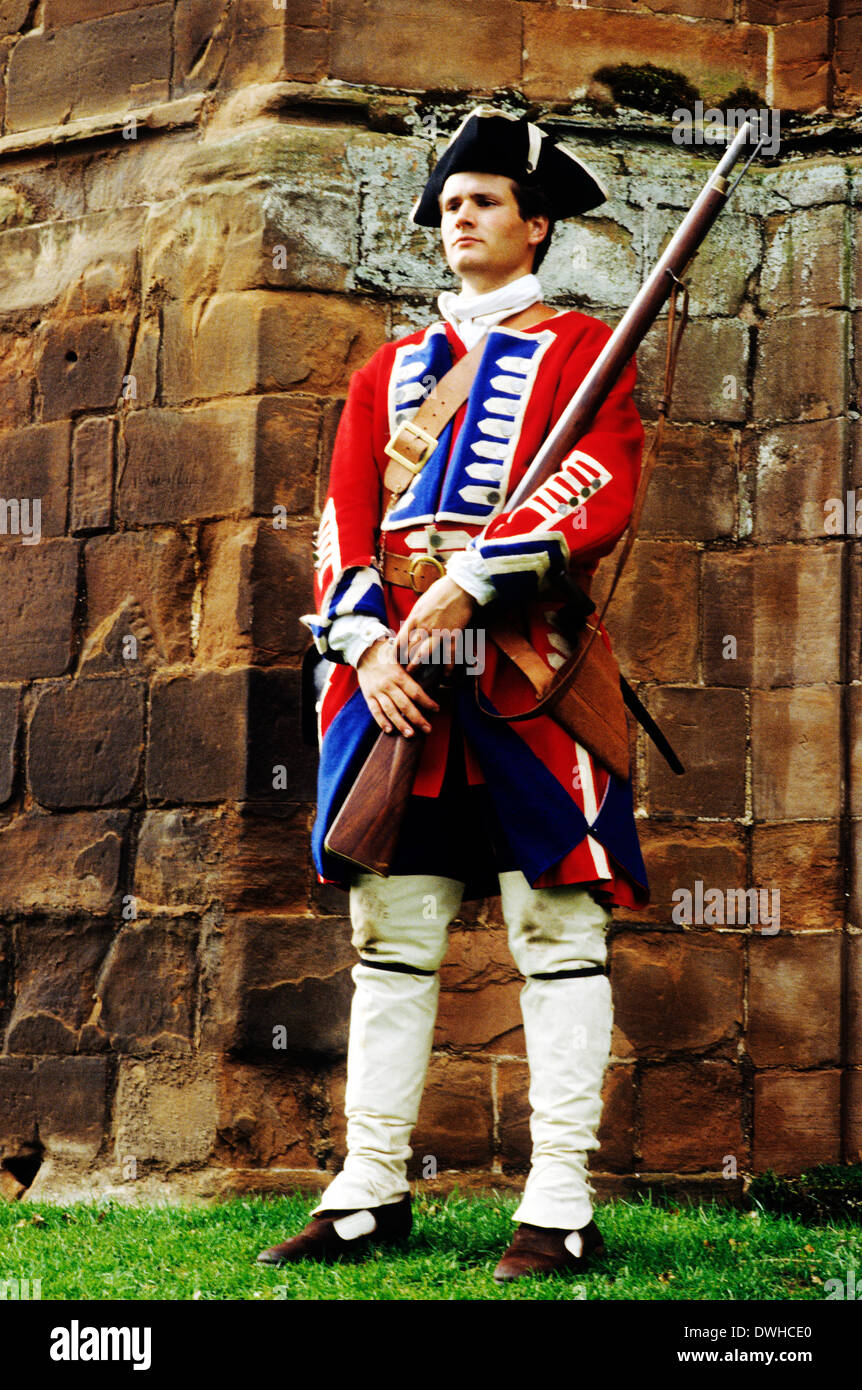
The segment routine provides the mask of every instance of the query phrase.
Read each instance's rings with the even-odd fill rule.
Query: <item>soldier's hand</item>
[[[396,640],[400,652],[408,653],[407,671],[430,659],[446,633],[450,637],[469,625],[477,605],[475,599],[445,574],[436,580],[418,599],[397,634]],[[450,668],[454,663],[454,657],[443,664]]]
[[[439,706],[406,671],[399,663],[394,639],[379,639],[364,652],[356,667],[359,684],[369,709],[380,728],[387,733],[393,733],[393,727],[407,737],[414,735],[414,725],[426,733],[430,732],[430,726],[422,711],[435,712],[439,710]]]

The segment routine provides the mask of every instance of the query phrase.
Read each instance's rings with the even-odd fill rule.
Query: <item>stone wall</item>
[[[606,1192],[648,1179],[730,1193],[743,1173],[861,1156],[862,1136],[859,898],[850,870],[860,833],[859,562],[853,536],[826,528],[827,503],[860,482],[858,390],[862,147],[856,123],[862,5],[754,0],[608,0],[602,7],[520,0],[229,0],[6,0],[0,6],[0,486],[7,522],[0,540],[0,1190],[6,1195],[188,1195],[317,1184],[343,1151],[344,1054],[352,956],[344,894],[317,886],[307,853],[316,766],[298,734],[298,675],[311,589],[311,546],[334,429],[351,372],[384,340],[428,321],[447,275],[433,235],[405,221],[442,138],[481,97],[546,117],[597,169],[613,195],[602,209],[560,228],[542,274],[549,298],[615,322],[714,163],[713,151],[674,144],[670,118],[682,95],[780,106],[786,116],[780,159],[753,165],[691,271],[692,310],[666,443],[635,552],[609,622],[625,670],[666,726],[689,771],[676,779],[634,734],[637,798],[654,899],[646,913],[619,913],[611,941],[616,1030],[596,1173]],[[516,976],[495,900],[467,907],[451,933],[434,1059],[415,1143],[414,1174],[443,1183],[517,1182],[528,1160],[526,1072]],[[780,891],[781,927],[674,921],[675,891],[696,886]],[[654,418],[664,354],[658,330],[639,353],[641,412]]]

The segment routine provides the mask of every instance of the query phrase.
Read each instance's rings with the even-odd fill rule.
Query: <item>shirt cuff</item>
[[[466,549],[451,556],[446,566],[447,575],[457,584],[468,593],[483,607],[496,597],[496,591],[487,567],[480,553],[475,549]]]
[[[335,619],[331,624],[328,635],[328,645],[330,649],[340,654],[347,663],[355,667],[363,654],[375,641],[382,637],[388,638],[394,636],[393,631],[371,615],[344,615]]]

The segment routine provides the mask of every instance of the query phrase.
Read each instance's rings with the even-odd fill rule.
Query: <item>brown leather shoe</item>
[[[576,1232],[569,1232],[564,1229],[539,1227],[525,1223],[519,1225],[511,1244],[502,1257],[494,1272],[495,1282],[507,1282],[531,1274],[569,1273],[582,1272],[590,1262],[591,1258],[604,1252],[603,1238],[592,1219],[587,1226]],[[577,1235],[581,1238],[580,1254],[573,1253],[572,1244],[577,1250],[577,1243],[570,1238]]]
[[[412,1228],[411,1199],[409,1193],[396,1203],[367,1209],[330,1210],[319,1213],[295,1236],[281,1244],[262,1251],[255,1262],[272,1265],[283,1265],[305,1259],[326,1262],[342,1259],[356,1259],[364,1257],[373,1247],[394,1245],[406,1240]]]

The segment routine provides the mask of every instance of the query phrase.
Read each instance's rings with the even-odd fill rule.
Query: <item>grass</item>
[[[500,1287],[493,1283],[492,1270],[511,1236],[515,1197],[490,1192],[483,1197],[417,1198],[414,1203],[414,1232],[406,1251],[374,1254],[363,1263],[322,1266],[306,1263],[281,1269],[255,1265],[256,1253],[300,1229],[314,1203],[305,1196],[235,1200],[208,1207],[131,1207],[108,1202],[61,1207],[36,1203],[0,1205],[0,1279],[41,1279],[42,1300],[460,1300],[753,1300],[823,1300],[825,1281],[862,1267],[862,1228],[846,1222],[810,1226],[788,1216],[707,1205],[679,1208],[651,1200],[604,1203],[596,1212],[607,1250],[588,1275],[531,1279]]]

